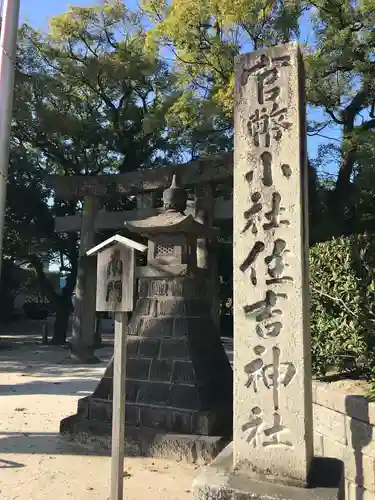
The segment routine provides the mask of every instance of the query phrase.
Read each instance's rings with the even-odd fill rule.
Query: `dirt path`
[[[109,498],[109,478],[110,458],[94,455],[87,451],[60,441],[58,436],[59,422],[65,416],[75,413],[78,399],[92,392],[104,370],[112,348],[106,348],[97,352],[104,362],[94,367],[74,367],[61,364],[67,353],[63,348],[44,347],[31,343],[0,351],[0,500],[28,499],[33,500],[55,499],[60,500],[103,500]],[[186,500],[191,498],[191,484],[198,471],[195,466],[167,461],[143,458],[127,458],[125,464],[125,500]]]

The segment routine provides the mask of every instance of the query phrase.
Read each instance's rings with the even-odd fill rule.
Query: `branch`
[[[311,285],[311,290],[314,292],[318,293],[318,294],[327,298],[328,298],[335,303],[340,304],[343,309],[349,314],[353,317],[357,319],[358,315],[353,312],[346,304],[341,298],[335,297],[332,296],[312,286]]]
[[[327,114],[331,117],[334,122],[340,125],[343,125],[344,123],[344,121],[337,118],[333,112],[329,109],[325,107],[325,110]]]
[[[369,120],[361,125],[359,128],[365,131],[368,131],[374,128],[375,128],[375,118],[374,118],[370,120]]]

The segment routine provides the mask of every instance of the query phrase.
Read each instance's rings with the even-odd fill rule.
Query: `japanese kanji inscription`
[[[256,468],[289,474],[304,481],[312,455],[312,410],[309,323],[308,319],[307,210],[307,166],[305,140],[305,108],[303,90],[303,67],[298,47],[294,43],[240,56],[236,69],[235,104],[234,231],[234,320],[236,341],[235,366],[234,464],[236,468],[241,462],[253,463]]]

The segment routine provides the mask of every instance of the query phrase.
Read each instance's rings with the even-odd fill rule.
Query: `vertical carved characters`
[[[262,409],[256,406],[252,408],[249,419],[242,427],[243,432],[250,431],[246,440],[250,444],[255,448],[262,446],[263,447],[282,447],[293,448],[293,444],[288,440],[283,440],[280,434],[289,433],[291,431],[282,424],[282,418],[280,414],[275,411],[272,416],[272,423],[270,427],[264,418]]]
[[[121,259],[119,250],[116,249],[112,252],[110,260],[107,266],[107,275],[106,302],[116,302],[121,303],[122,299],[122,287],[123,267],[123,263]]]
[[[262,398],[265,391],[272,400],[272,411],[267,415],[261,403],[253,406],[248,421],[243,424],[242,431],[248,433],[246,441],[256,447],[269,447],[278,446],[293,447],[292,439],[284,439],[284,434],[289,432],[290,438],[292,433],[283,422],[279,391],[293,383],[297,370],[295,362],[283,358],[283,351],[280,346],[281,338],[285,333],[284,322],[285,314],[284,309],[288,307],[289,293],[283,287],[294,283],[293,269],[292,265],[294,256],[288,247],[287,232],[292,225],[290,215],[285,207],[282,186],[291,181],[293,172],[289,164],[279,160],[280,143],[293,125],[289,117],[289,100],[287,91],[282,84],[282,72],[290,67],[291,59],[289,55],[273,57],[264,52],[250,66],[243,69],[241,82],[244,89],[250,85],[256,98],[253,106],[244,122],[252,158],[258,158],[254,167],[242,176],[248,191],[248,204],[243,213],[243,226],[239,236],[245,239],[247,248],[241,260],[236,263],[241,274],[245,276],[253,290],[264,287],[263,297],[259,300],[242,304],[242,312],[248,323],[248,334],[254,342],[250,359],[243,367],[246,377],[245,388],[252,392],[251,398]]]
[[[287,112],[287,108],[279,108],[278,103],[273,103],[272,108],[269,110],[265,107],[258,109],[249,117],[248,124],[248,128],[249,134],[252,139],[255,146],[257,147],[262,146],[268,148],[271,146],[271,140],[279,142],[283,135],[283,131],[287,130],[291,127],[291,123],[287,122],[285,118]]]

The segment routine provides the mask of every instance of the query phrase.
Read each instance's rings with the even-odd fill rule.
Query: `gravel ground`
[[[101,376],[111,355],[112,347],[107,347],[97,352],[104,362],[95,366],[70,366],[62,363],[67,355],[67,349],[37,345],[41,334],[36,337],[29,333],[24,336],[18,330],[16,335],[11,333],[4,340],[11,343],[12,349],[0,349],[0,496],[1,500],[29,499],[34,500],[53,499],[102,500],[109,499],[110,487],[109,483],[110,457],[96,455],[86,450],[59,440],[58,432],[60,419],[76,412],[78,399],[92,392]],[[132,500],[186,500],[191,498],[191,487],[193,479],[199,472],[196,466],[157,459],[128,457],[125,461],[124,482],[124,499]]]

